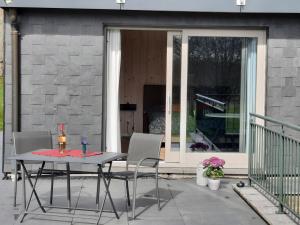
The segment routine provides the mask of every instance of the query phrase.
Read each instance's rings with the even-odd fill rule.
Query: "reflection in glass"
[[[200,152],[207,151],[234,152],[239,152],[241,122],[240,117],[240,113],[244,113],[245,97],[241,94],[241,90],[245,88],[243,76],[244,61],[242,53],[243,47],[245,42],[245,38],[231,37],[189,37],[188,42],[189,46],[188,51],[188,76],[187,99],[187,120],[186,124],[187,142],[187,147],[188,151]]]
[[[172,114],[171,116],[172,120],[171,125],[171,150],[178,150],[180,146],[180,96],[181,74],[181,46],[182,40],[180,35],[173,37],[173,56],[172,77]]]

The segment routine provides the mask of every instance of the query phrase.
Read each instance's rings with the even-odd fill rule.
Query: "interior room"
[[[122,152],[127,152],[130,136],[135,132],[161,134],[165,134],[165,117],[166,85],[166,62],[167,40],[167,32],[154,30],[121,30],[121,60],[120,83],[120,121]]]

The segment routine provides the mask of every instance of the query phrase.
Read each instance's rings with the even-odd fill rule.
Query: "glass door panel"
[[[248,120],[247,115],[251,112],[264,113],[265,75],[266,37],[264,31],[245,30],[203,29],[195,30],[191,29],[187,29],[182,31],[181,97],[180,162],[187,165],[196,165],[203,160],[213,156],[217,156],[223,158],[226,162],[226,168],[240,168],[247,169],[248,159],[246,152],[248,127]]]
[[[187,95],[187,110],[186,137],[187,151],[196,152],[239,152],[240,126],[241,83],[242,69],[242,57],[241,57],[243,42],[243,38],[233,37],[204,37],[192,36],[188,38],[188,60]]]
[[[181,40],[181,35],[174,35],[173,38],[173,61],[172,70],[173,68],[172,75],[172,91],[171,104],[172,102],[171,109],[171,150],[176,151],[178,151],[180,147],[180,95],[181,97],[180,93],[181,87],[180,89],[181,81],[181,44],[182,38]]]

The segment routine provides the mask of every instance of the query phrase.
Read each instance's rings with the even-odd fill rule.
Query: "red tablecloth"
[[[32,152],[32,154],[47,156],[58,157],[72,156],[73,157],[88,157],[93,156],[100,155],[103,153],[101,152],[95,152],[87,151],[85,155],[84,153],[83,155],[82,150],[73,149],[71,150],[64,150],[64,152],[65,153],[61,154],[58,149],[46,149],[48,150],[43,150]]]

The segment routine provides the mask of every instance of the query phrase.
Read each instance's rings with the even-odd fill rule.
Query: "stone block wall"
[[[57,126],[58,123],[65,123],[69,148],[76,148],[80,147],[80,136],[84,133],[88,134],[89,149],[94,150],[101,150],[102,82],[103,40],[103,31],[101,23],[97,23],[92,16],[79,17],[75,15],[71,15],[67,17],[60,15],[55,16],[38,14],[34,16],[27,16],[26,13],[20,15],[20,43],[21,78],[21,131],[32,130],[51,130],[53,137],[53,142],[56,146]],[[6,22],[6,67],[5,80],[6,84],[5,115],[5,143],[6,153],[11,152],[12,148],[11,121],[11,58],[10,25]]]
[[[269,28],[268,50],[267,67],[268,65],[267,78],[266,114],[276,119],[296,125],[300,125],[300,25],[297,19],[291,19],[285,23],[282,21],[274,25]],[[299,139],[300,135],[300,132],[286,128],[285,130],[286,134],[290,135]],[[271,123],[270,124],[274,127],[280,128],[279,127]]]
[[[300,34],[298,39],[269,39],[268,62],[268,72],[267,79],[268,77],[267,90],[267,114],[275,118],[278,118],[294,124],[300,125]]]
[[[90,149],[96,150],[100,150],[101,138],[102,74],[103,46],[103,41],[102,26],[91,17],[87,16],[83,18],[75,15],[69,17],[59,16],[52,17],[48,15],[43,16],[39,15],[35,17],[28,17],[24,15],[20,26],[21,38],[21,63],[22,67],[21,72],[22,81],[21,90],[22,101],[21,112],[21,130],[46,130],[50,129],[54,137],[57,135],[57,123],[65,123],[68,136],[68,146],[74,148],[80,146],[80,137],[84,132],[89,134],[89,139]],[[53,143],[57,143],[55,139]]]

